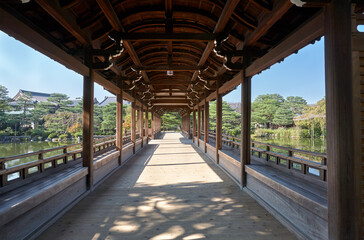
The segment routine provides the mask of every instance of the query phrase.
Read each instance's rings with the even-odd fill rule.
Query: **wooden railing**
[[[251,154],[259,158],[263,158],[268,162],[273,162],[279,166],[285,167],[285,168],[299,171],[303,174],[308,175],[312,175],[318,177],[323,181],[327,181],[327,155],[324,153],[320,153],[276,145],[254,141],[251,141]],[[233,148],[240,148],[240,139],[238,138],[222,134],[222,143]],[[208,136],[216,140],[216,133],[210,131]]]
[[[2,187],[14,182],[16,182],[25,179],[29,176],[37,173],[41,173],[50,168],[55,168],[61,165],[66,164],[71,161],[75,161],[82,158],[82,143],[67,145],[23,154],[0,158],[0,186]],[[93,152],[96,154],[101,151],[109,148],[115,146],[116,143],[115,136],[94,140]],[[22,159],[26,159],[30,161],[28,162],[16,165],[11,161],[21,161]],[[130,142],[130,136],[125,136],[123,139],[123,143]]]

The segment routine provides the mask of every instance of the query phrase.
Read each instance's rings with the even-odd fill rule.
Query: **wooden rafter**
[[[217,34],[223,32],[223,31],[232,15],[235,9],[239,2],[239,0],[228,0],[224,7],[219,19],[214,29],[213,34]],[[214,43],[213,42],[209,42],[206,47],[202,55],[198,64],[199,67],[203,66],[206,62],[214,47]],[[191,83],[195,81],[198,75],[198,71],[195,71],[191,79]],[[189,89],[191,88],[191,84],[188,88]]]

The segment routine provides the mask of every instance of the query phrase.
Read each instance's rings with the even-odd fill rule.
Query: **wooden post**
[[[151,134],[151,138],[154,139],[155,127],[155,117],[153,111],[151,113],[151,131],[152,129]]]
[[[219,149],[223,148],[222,147],[222,95],[218,93],[218,89],[216,92],[217,93],[216,102],[216,133],[215,137],[216,145],[216,163],[219,164],[219,153],[218,155]]]
[[[197,144],[199,147],[199,140],[201,137],[201,110],[199,105],[198,104],[197,116],[198,114],[197,118],[198,116],[197,127]]]
[[[250,164],[250,160],[251,156],[250,151],[250,141],[251,111],[251,77],[245,77],[245,70],[243,70],[243,75],[241,83],[241,130],[240,151],[241,173],[241,186],[242,188],[246,186],[246,177],[245,166]]]
[[[83,166],[88,167],[87,184],[87,189],[92,190],[93,188],[93,174],[94,170],[93,165],[93,129],[94,107],[94,83],[93,76],[94,72],[90,68],[89,76],[84,76],[83,91],[83,135],[82,154]]]
[[[191,124],[191,114],[188,110],[187,117],[186,116],[187,120],[187,125],[188,139],[190,138]]]
[[[205,152],[207,152],[207,145],[209,141],[209,103],[210,102],[206,101],[207,96],[207,92],[205,90],[205,94],[204,115],[204,128],[205,136],[204,134],[205,148]]]
[[[147,142],[148,144],[149,136],[149,110],[147,106],[146,110],[145,123],[145,134],[147,138],[146,144]]]
[[[193,127],[193,132],[192,137],[194,143],[195,139],[194,137],[196,136],[196,112],[193,108],[193,125],[192,129]]]
[[[143,139],[143,120],[142,111],[142,107],[141,107],[136,111],[138,111],[137,118],[138,126],[139,138]],[[141,147],[143,147],[143,141],[141,144]]]
[[[119,151],[120,154],[119,159],[119,165],[121,165],[122,161],[122,157],[123,139],[123,127],[122,129],[123,121],[123,92],[121,89],[120,94],[117,95],[117,100],[116,123],[116,147]]]
[[[136,116],[135,102],[135,98],[134,101],[132,103],[131,112],[132,110],[131,115],[131,141],[133,145],[133,154],[135,154],[135,150],[136,134],[136,119],[134,118],[136,118],[135,114]]]
[[[360,131],[353,128],[356,119],[360,113],[353,110],[353,90],[352,61],[351,34],[351,1],[347,0],[332,0],[325,6],[325,66],[326,88],[327,152],[328,160],[327,164],[328,172],[328,216],[329,234],[328,239],[332,240],[345,239],[361,239],[360,232],[362,227],[361,222],[360,190],[355,168],[360,166],[360,158],[355,160],[355,151],[356,141],[354,131]]]

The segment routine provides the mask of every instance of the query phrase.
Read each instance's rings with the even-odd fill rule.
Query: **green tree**
[[[69,112],[55,112],[57,113],[45,115],[44,118],[45,122],[44,125],[46,129],[46,130],[57,135],[68,133],[82,124],[82,119],[81,114],[77,113]]]
[[[307,129],[311,132],[310,135],[317,135],[319,133],[323,135],[326,135],[326,100],[327,99],[323,98],[314,105],[312,106],[306,106],[303,111],[302,115],[299,116],[294,118],[295,125],[299,126],[303,129]]]
[[[53,109],[54,109],[53,112],[60,111],[70,111],[70,104],[71,106],[73,102],[69,100],[69,97],[65,94],[56,93],[52,93],[48,99],[47,100],[47,101],[52,104],[48,106]]]
[[[162,131],[163,129],[163,121],[164,123],[164,127],[166,131],[171,130],[177,130],[179,126],[181,126],[182,121],[182,117],[176,112],[167,112],[163,114],[161,118],[162,120]]]
[[[116,103],[109,103],[108,105],[104,106],[102,110],[103,118],[101,125],[101,130],[106,134],[113,134],[115,133],[116,123]]]
[[[7,123],[9,119],[7,114],[6,113],[6,112],[11,110],[11,108],[9,104],[10,99],[8,96],[8,91],[6,87],[0,85],[0,130],[3,129],[5,129],[7,127]]]
[[[301,97],[297,96],[290,96],[288,97],[287,97],[285,102],[289,107],[292,111],[294,115],[298,115],[302,114],[303,109],[307,106],[307,101]]]
[[[280,126],[288,126],[293,124],[293,112],[289,104],[285,102],[278,108],[274,116],[273,123]]]
[[[252,117],[251,115],[252,122],[256,122],[260,124],[263,124],[267,126],[272,123],[273,123],[273,119],[275,114],[277,110],[281,105],[284,101],[284,99],[281,95],[277,94],[266,94],[264,95],[260,95],[256,98],[252,104]]]
[[[29,93],[24,93],[17,101],[15,109],[21,112],[19,115],[13,117],[18,119],[20,130],[23,130],[30,127],[32,118],[31,117],[30,113],[31,113],[32,108],[34,108],[34,103],[32,99],[32,95]]]
[[[223,101],[222,104],[222,132],[233,136],[237,136],[240,134],[241,130],[241,115],[232,108],[230,106],[227,102]],[[216,131],[216,101],[212,101],[209,107],[210,111],[209,112],[209,126],[210,130],[215,131]]]

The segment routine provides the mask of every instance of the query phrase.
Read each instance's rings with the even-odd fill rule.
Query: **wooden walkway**
[[[39,239],[51,240],[60,239],[138,239],[220,239],[297,239],[254,200],[240,189],[222,170],[216,166],[202,153],[191,145],[191,141],[184,139],[180,133],[166,133],[163,139],[152,141],[122,168],[116,172],[104,182],[93,192],[81,201],[41,235]]]

